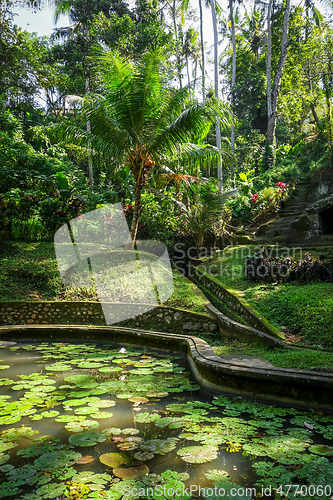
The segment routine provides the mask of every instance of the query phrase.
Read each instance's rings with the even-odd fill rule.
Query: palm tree
[[[99,95],[88,94],[81,115],[81,127],[69,126],[66,130],[69,137],[74,135],[77,141],[90,144],[93,149],[102,153],[116,164],[119,171],[128,165],[135,180],[135,198],[133,218],[130,232],[133,243],[135,242],[141,206],[141,193],[145,185],[147,174],[156,167],[175,163],[179,164],[195,160],[200,161],[218,157],[222,153],[218,148],[202,143],[216,117],[226,126],[229,122],[230,112],[226,106],[213,97],[204,104],[194,103],[187,107],[190,89],[186,87],[178,90],[169,87],[163,61],[157,51],[143,56],[141,61],[135,65],[117,55],[108,52],[101,59],[101,76],[103,92]],[[84,124],[88,118],[91,124],[91,132],[85,130]]]

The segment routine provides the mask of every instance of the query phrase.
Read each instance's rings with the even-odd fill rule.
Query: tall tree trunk
[[[233,6],[233,0],[229,0],[230,15],[231,27],[232,51],[232,69],[231,92],[231,107],[233,112],[234,102],[234,94],[236,79],[236,38],[234,17]],[[231,147],[232,153],[234,153],[235,147],[235,131],[234,120],[232,120],[231,133]],[[232,182],[233,187],[235,188],[235,181],[234,162],[234,158],[232,158],[231,172]]]
[[[283,24],[283,30],[281,42],[281,48],[280,55],[275,75],[273,86],[271,93],[271,104],[269,109],[269,102],[268,105],[268,115],[267,138],[266,138],[268,145],[273,145],[275,141],[275,132],[277,112],[277,105],[280,88],[282,74],[287,54],[289,23],[290,12],[291,4],[290,0],[286,0]],[[271,39],[270,40],[270,72],[271,70]],[[271,37],[271,24],[269,18],[269,32]],[[270,7],[272,0],[270,0],[269,5]],[[267,55],[268,57],[268,50]]]
[[[202,76],[202,99],[203,105],[205,102],[205,53],[204,49],[203,28],[203,19],[202,4],[202,0],[199,0],[200,23],[200,42],[201,46]]]
[[[219,75],[218,68],[219,64],[218,55],[218,41],[217,20],[215,2],[215,0],[210,0],[210,2],[212,13],[212,18],[214,37],[214,83],[215,97],[219,99]],[[222,158],[220,153],[217,168],[217,172],[219,191],[222,192],[223,190],[223,181],[222,162]],[[217,118],[216,125],[216,147],[221,150],[221,135],[220,124]]]
[[[172,9],[172,14],[174,29],[174,33],[176,41],[177,43],[178,41],[178,32],[176,18],[176,0],[173,0]],[[177,71],[180,89],[182,88],[182,81],[181,68],[181,64],[180,53],[177,46],[177,53],[176,57],[177,63]]]
[[[141,192],[143,187],[142,184],[141,180],[137,180],[135,186],[135,202],[134,206],[133,217],[130,231],[131,241],[130,245],[132,249],[135,243],[137,233],[139,221],[139,217],[141,206]],[[129,248],[129,241],[126,247]]]
[[[92,162],[90,145],[88,145],[88,169],[89,183],[89,187],[92,188],[93,184],[93,169]],[[87,75],[85,82],[85,93],[87,94],[89,91],[89,78]],[[86,127],[87,132],[90,133],[91,131],[91,127],[90,120],[87,120]],[[84,28],[85,36],[88,37],[89,32],[87,24]]]
[[[271,18],[272,12],[273,0],[269,0],[269,3],[267,17],[267,36],[268,40],[267,44],[266,63],[266,67],[267,89],[267,109],[268,119],[272,114],[272,76],[271,72],[272,56],[272,37]],[[267,137],[268,135],[268,129],[267,131]]]
[[[189,62],[189,57],[190,56],[186,55],[186,62],[187,72],[188,84],[189,90],[190,88],[190,79]],[[190,89],[190,102],[192,103],[192,91]]]

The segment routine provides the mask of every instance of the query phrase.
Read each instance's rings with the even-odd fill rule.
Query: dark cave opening
[[[333,233],[333,206],[329,208],[320,213],[319,214],[319,224],[323,235],[332,235]]]

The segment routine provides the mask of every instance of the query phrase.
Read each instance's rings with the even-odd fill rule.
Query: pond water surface
[[[291,408],[272,406],[239,398],[207,394],[192,380],[183,356],[112,345],[44,343],[0,345],[0,443],[0,498],[24,500],[59,499],[149,499],[162,500],[199,498],[216,499],[294,498],[333,499],[333,416],[316,411],[301,412]]]

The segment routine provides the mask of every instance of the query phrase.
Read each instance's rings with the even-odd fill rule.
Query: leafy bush
[[[149,193],[143,193],[141,197],[142,211],[140,216],[139,233],[139,238],[156,239],[170,245],[173,241],[173,236],[176,234],[184,234],[186,223],[185,218],[179,212],[172,196],[167,193],[163,194],[161,193],[157,194]]]
[[[278,211],[279,205],[283,195],[283,191],[279,188],[275,188],[271,187],[267,187],[261,191],[259,195],[253,195],[252,200],[252,217],[256,222],[264,220]]]
[[[257,255],[253,257],[248,257],[245,262],[245,276],[253,281],[266,282],[274,281],[287,282],[295,281],[306,282],[316,281],[333,282],[333,260],[327,265],[322,262],[318,259],[313,259],[309,253],[305,253],[304,259],[297,261],[289,257],[282,259],[276,258],[272,260],[263,257],[263,255]]]

